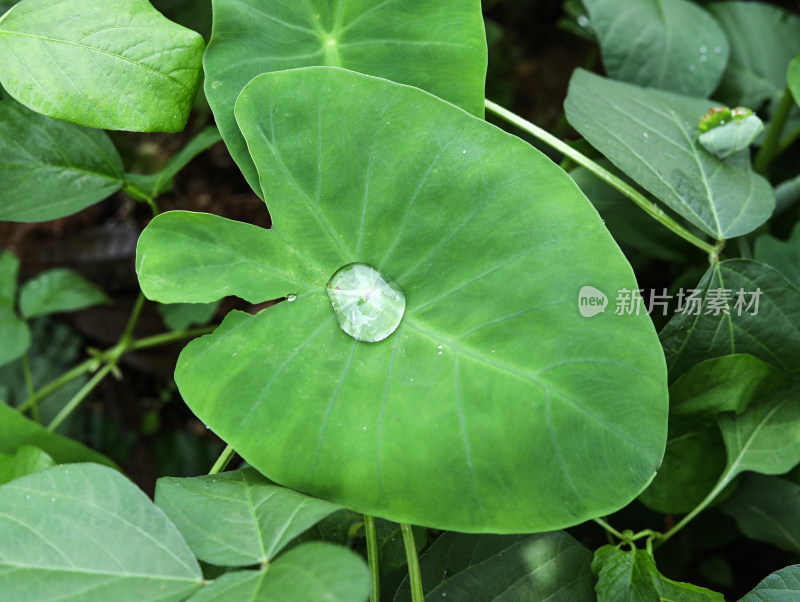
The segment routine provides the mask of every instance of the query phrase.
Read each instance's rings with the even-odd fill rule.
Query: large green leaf
[[[293,294],[292,298],[255,315],[231,312],[214,334],[191,343],[181,355],[175,378],[186,401],[199,417],[265,475],[279,483],[389,520],[466,531],[527,532],[562,527],[621,507],[645,487],[662,457],[666,432],[666,404],[663,356],[647,316],[604,313],[583,319],[578,306],[579,290],[588,284],[606,292],[637,288],[630,268],[592,208],[565,173],[522,141],[420,90],[339,69],[313,68],[259,75],[241,94],[236,115],[261,173],[261,182],[275,223],[271,231],[236,225],[215,230],[221,219],[167,214],[154,221],[163,231],[187,228],[180,238],[142,236],[136,263],[144,291],[166,291],[154,299],[207,301],[231,293],[256,302]],[[331,273],[355,260],[375,265],[397,282],[405,293],[407,311],[395,334],[375,344],[353,340],[338,327],[324,286]],[[250,262],[257,257],[268,261],[269,281],[262,280],[266,268]],[[226,263],[232,263],[223,288],[220,273]],[[187,255],[186,266],[163,258]]]
[[[20,310],[26,318],[55,313],[72,311],[110,302],[110,300],[102,290],[76,272],[68,269],[57,268],[43,272],[25,283],[22,287],[20,293]]]
[[[685,304],[686,312],[676,313],[660,334],[670,373],[670,379],[674,379],[699,362],[710,358],[732,354],[747,353],[796,376],[800,373],[800,292],[778,272],[765,264],[749,260],[729,260],[714,265],[709,269],[695,288],[703,302],[697,314],[689,304]],[[709,296],[721,294],[712,291],[728,291],[728,314],[710,312]],[[744,305],[736,308],[737,294],[740,290]],[[758,299],[758,308],[747,304]]]
[[[747,474],[743,478],[736,492],[721,508],[734,517],[740,530],[749,538],[771,543],[789,552],[800,553],[800,485],[779,477],[756,474]]]
[[[78,601],[111,600],[138,602],[142,600],[180,601],[202,585],[202,575],[199,565],[175,527],[142,491],[117,471],[93,463],[53,467],[15,480],[0,487],[0,590],[8,600],[37,602],[48,600]]]
[[[697,141],[699,119],[713,105],[712,101],[684,96],[610,80],[579,69],[572,76],[565,107],[568,120],[586,139],[624,172],[672,209],[716,239],[730,238],[750,232],[771,217],[775,204],[774,194],[769,183],[746,166],[720,160],[700,146]]]
[[[0,101],[0,177],[4,183],[0,191],[0,219],[29,222],[44,221],[72,214],[109,196],[122,186],[122,162],[115,148],[105,133],[44,116],[29,110],[10,99]]]
[[[770,265],[784,275],[796,288],[800,291],[800,222],[797,223],[788,241],[782,241],[767,234],[758,237],[755,242],[754,249],[755,258],[759,261]]]
[[[365,602],[369,595],[369,576],[367,567],[363,560],[350,550],[329,544],[317,543],[308,543],[293,549],[282,555],[264,571],[241,571],[226,573],[189,599],[193,602],[229,602],[235,600],[245,600],[256,602]]]
[[[583,0],[593,28],[597,34],[606,73],[612,78],[644,86],[658,88],[692,96],[706,97],[714,90],[725,68],[729,52],[728,39],[716,21],[705,10],[686,0],[648,0],[631,3],[625,0]]]
[[[774,110],[785,88],[787,66],[800,50],[800,18],[779,7],[763,2],[749,2],[739,1],[714,3],[709,5],[709,10],[714,15],[731,42],[731,54],[718,94],[720,98],[731,105],[743,105],[756,109],[764,100],[769,100]]]
[[[205,43],[200,35],[167,20],[146,0],[106,0],[101,3],[90,0],[22,0],[0,19],[0,81],[10,95],[38,113],[97,128],[142,131],[179,131],[183,129],[194,99],[201,74],[201,58]]]
[[[420,559],[421,576],[427,599],[463,602],[482,601],[543,600],[571,602],[589,602],[594,600],[593,586],[594,580],[591,569],[591,552],[565,532],[552,532],[535,535],[470,535],[447,533],[441,535]],[[395,602],[411,601],[410,587],[406,578],[394,598]]]
[[[234,103],[244,86],[257,75],[268,72],[317,65],[338,66],[422,88],[479,116],[484,115],[484,82],[488,60],[480,0],[384,0],[310,0],[302,2],[287,2],[283,0],[213,0],[213,32],[204,60],[206,94],[223,137],[234,159],[255,191],[261,195],[257,171],[234,119]]]
[[[84,462],[94,462],[116,467],[112,461],[100,454],[89,449],[76,441],[61,436],[48,431],[40,425],[24,417],[16,410],[0,402],[0,453],[14,453],[21,447],[27,445],[36,447],[44,451],[58,463]]]
[[[165,477],[158,480],[155,501],[175,523],[198,558],[206,562],[221,566],[247,566],[271,561],[276,554],[294,538],[340,507],[273,484],[250,467],[220,474],[190,478]]]
[[[774,572],[761,581],[758,585],[738,602],[791,602],[796,599],[800,592],[800,564],[796,564],[784,568]]]
[[[658,572],[653,558],[648,551],[639,549],[624,550],[607,544],[596,551],[592,565],[592,569],[599,578],[595,587],[598,602],[656,602],[660,601],[681,602],[724,602],[724,597],[718,593],[686,583],[676,582],[666,578]]]

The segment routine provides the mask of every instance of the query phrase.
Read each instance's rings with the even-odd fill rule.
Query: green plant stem
[[[658,536],[655,547],[661,546],[683,528],[696,516],[712,503],[717,496],[722,492],[733,479],[738,474],[729,469],[721,477],[718,482],[705,498],[689,513],[674,526],[662,535]]]
[[[236,451],[229,445],[227,445],[218,458],[212,467],[208,474],[210,475],[217,474],[225,470],[232,458]]]
[[[403,539],[407,562],[412,602],[424,602],[424,597],[419,564],[412,527],[407,524],[400,524]]]
[[[486,99],[485,104],[487,110],[491,113],[512,124],[545,143],[583,167],[630,199],[638,206],[654,219],[683,239],[710,255],[716,256],[721,248],[719,244],[715,246],[699,238],[667,215],[658,206],[651,202],[639,192],[620,178],[615,175],[556,137],[512,112]]]
[[[127,346],[126,351],[133,351],[166,344],[211,333],[216,328],[213,326],[170,332],[152,336],[133,341]]]
[[[772,160],[777,156],[780,138],[790,113],[795,104],[793,95],[787,86],[784,91],[779,103],[773,115],[764,138],[764,141],[757,154],[754,161],[754,170],[761,175],[765,174]]]
[[[375,525],[374,517],[368,515],[364,515],[364,523],[366,540],[368,565],[371,577],[370,602],[379,602],[380,596],[380,587],[378,557],[377,533]]]
[[[86,373],[91,371],[96,362],[96,358],[90,358],[77,365],[43,387],[27,399],[17,408],[19,412],[24,412],[33,407],[44,398]]]
[[[30,363],[30,359],[27,352],[23,354],[21,360],[24,379],[28,398],[33,398],[36,394],[32,374]],[[41,422],[39,411],[38,404],[34,403],[31,407],[31,411],[32,417],[37,423]]]
[[[600,518],[596,518],[592,520],[599,525],[609,533],[621,540],[624,539],[624,535],[614,528],[604,520]]]
[[[47,431],[54,431],[98,384],[102,381],[105,376],[114,369],[115,364],[106,364],[72,397],[56,416],[47,427]]]

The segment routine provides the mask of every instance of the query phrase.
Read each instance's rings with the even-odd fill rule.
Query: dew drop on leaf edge
[[[363,263],[352,263],[342,267],[331,276],[326,288],[337,321],[341,329],[356,340],[367,342],[378,342],[390,336],[399,326],[405,310],[405,297],[399,285],[392,279],[373,266]]]

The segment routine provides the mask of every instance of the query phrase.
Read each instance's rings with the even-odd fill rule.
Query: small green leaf
[[[480,2],[476,0],[390,0],[379,2],[372,0],[310,0],[306,2],[287,2],[283,0],[213,0],[213,33],[204,59],[206,95],[224,139],[234,159],[257,194],[262,194],[257,171],[234,119],[234,103],[245,85],[257,75],[268,72],[318,65],[341,67],[421,88],[459,106],[480,117],[484,116],[484,84],[487,62],[487,49]]]
[[[20,309],[23,315],[28,318],[48,314],[72,311],[110,302],[110,300],[101,289],[72,270],[57,268],[42,273],[23,284],[20,294]]]
[[[723,511],[734,517],[739,528],[747,537],[760,541],[764,541],[796,554],[800,553],[800,485],[779,477],[756,474],[748,474],[743,476],[736,493],[721,506]]]
[[[558,531],[536,535],[471,535],[452,533],[443,533],[420,558],[421,577],[427,600],[454,600],[458,602],[516,600],[561,600],[573,602],[590,602],[594,600],[593,589],[594,578],[591,571],[591,552],[565,532]],[[412,600],[407,577],[394,597],[394,602],[406,602]]]
[[[742,598],[738,602],[790,602],[800,594],[800,564],[795,564],[784,568],[774,572],[761,581],[757,586]]]
[[[229,602],[233,600],[246,600],[257,602],[365,602],[369,595],[369,576],[367,566],[359,556],[347,549],[324,543],[308,543],[293,549],[280,556],[266,571],[242,571],[226,573],[190,598],[188,602]]]
[[[0,589],[8,599],[24,601],[93,599],[138,602],[144,600],[179,601],[201,587],[202,577],[199,565],[175,527],[142,491],[117,471],[94,464],[79,464],[52,467],[26,476],[0,486],[0,564]]]
[[[728,1],[709,4],[709,9],[732,42],[730,57],[717,94],[721,100],[732,106],[739,105],[758,107],[766,100],[770,100],[770,113],[775,109],[786,86],[786,76],[788,64],[800,52],[800,19],[785,9],[763,2]]]
[[[26,445],[19,447],[15,454],[0,454],[0,485],[21,477],[44,469],[54,465],[55,461],[47,453],[36,447]]]
[[[156,503],[176,524],[197,557],[206,562],[221,566],[244,566],[269,562],[291,540],[340,507],[273,484],[251,468],[192,478],[165,477],[158,480],[156,491]]]
[[[599,579],[595,587],[598,602],[656,602],[660,601],[681,602],[724,602],[724,597],[720,594],[707,589],[684,583],[677,582],[667,579],[658,572],[652,556],[647,551],[638,549],[623,550],[606,544],[595,552],[592,569]]]
[[[708,100],[678,95],[610,80],[579,69],[572,76],[565,107],[568,120],[588,141],[625,173],[672,209],[708,234],[718,239],[729,238],[750,232],[770,218],[775,205],[774,194],[769,182],[749,168],[720,160],[697,144],[698,120],[714,103]]]
[[[733,354],[748,353],[794,376],[800,375],[800,292],[776,270],[764,264],[750,260],[737,259],[724,261],[711,267],[695,288],[687,290],[686,297],[692,291],[698,291],[699,310],[692,304],[685,302],[684,311],[676,313],[660,334],[670,373],[670,380],[675,379],[697,363],[710,358]],[[728,310],[727,314],[720,310],[726,304]],[[712,301],[720,303],[712,307]]]
[[[732,155],[748,148],[764,130],[764,125],[760,118],[749,109],[738,107],[732,110],[726,107],[722,110],[729,114],[730,118],[721,120],[716,125],[707,125],[701,117],[698,142],[709,152],[720,159],[726,159]]]
[[[15,453],[21,446],[33,446],[42,450],[60,464],[78,462],[93,462],[116,468],[115,464],[111,460],[76,441],[50,432],[37,423],[26,418],[16,410],[0,402],[0,453]]]
[[[220,302],[213,302],[211,303],[188,303],[166,304],[159,304],[158,309],[166,326],[173,331],[186,329],[194,325],[204,325],[209,323],[215,316]]]
[[[0,178],[4,182],[0,192],[0,219],[27,222],[45,221],[72,214],[86,207],[101,201],[120,189],[122,182],[122,162],[113,144],[104,132],[83,127],[34,113],[11,99],[0,100]],[[0,42],[0,57],[3,46]]]
[[[16,297],[18,285],[18,277],[20,265],[19,259],[12,253],[5,251],[0,251],[0,305],[13,310],[16,305]]]
[[[107,0],[99,4],[93,0],[21,0],[0,21],[0,61],[3,65],[0,80],[10,95],[33,110],[42,114],[96,128],[141,131],[181,131],[184,127],[199,84],[204,43],[200,35],[167,20],[146,0]]]
[[[796,288],[800,291],[800,221],[795,227],[789,239],[782,241],[766,234],[760,236],[755,240],[754,251],[756,259],[773,267],[785,276]]]
[[[727,37],[714,19],[702,8],[685,0],[647,0],[631,3],[624,0],[583,0],[589,15],[591,25],[597,33],[605,69],[609,77],[643,86],[663,89],[692,96],[706,97],[714,90],[722,75],[730,51]]]

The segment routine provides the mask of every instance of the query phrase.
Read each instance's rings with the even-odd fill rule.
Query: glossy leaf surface
[[[729,238],[750,232],[771,217],[775,204],[774,194],[768,182],[749,168],[720,160],[697,144],[698,121],[714,103],[708,100],[677,95],[610,80],[579,69],[573,74],[565,106],[568,120],[586,139],[624,172],[672,209],[708,234],[718,239]]]
[[[553,532],[536,535],[467,535],[448,532],[441,535],[420,558],[422,582],[427,599],[454,600],[458,602],[481,601],[545,600],[569,602],[589,602],[594,600],[593,588],[594,580],[591,569],[591,552],[565,532]],[[407,578],[394,597],[394,602],[410,602],[411,596]]]
[[[381,2],[370,0],[311,0],[307,2],[286,2],[282,0],[213,0],[214,18],[213,32],[204,60],[206,95],[214,112],[217,124],[233,157],[256,192],[261,195],[257,171],[234,119],[234,104],[243,87],[257,75],[268,72],[319,65],[340,67],[419,87],[482,117],[484,113],[484,83],[487,61],[487,50],[480,2],[476,0],[389,0]]]
[[[101,289],[72,270],[57,268],[42,273],[28,281],[22,286],[20,294],[20,309],[23,315],[27,318],[55,313],[72,311],[110,302],[110,300]]]
[[[340,507],[273,484],[253,469],[249,468],[213,475],[190,478],[165,477],[158,480],[156,491],[156,503],[174,521],[198,559],[220,566],[245,566],[269,562],[291,540]]]
[[[0,486],[0,531],[5,535],[0,540],[0,589],[8,599],[22,601],[65,600],[179,601],[201,586],[202,578],[200,567],[176,529],[143,492],[117,471],[91,463],[48,468]]]
[[[648,0],[631,3],[624,0],[584,0],[592,27],[597,34],[605,69],[609,77],[643,86],[657,88],[691,96],[706,97],[714,90],[725,68],[729,51],[728,39],[713,17],[700,7],[685,0]]]
[[[674,379],[700,361],[729,354],[748,353],[793,375],[800,373],[800,292],[779,273],[771,267],[755,261],[738,259],[724,261],[710,268],[695,288],[703,302],[697,314],[693,307],[686,313],[676,313],[660,334],[670,373],[670,379]],[[713,291],[729,291],[728,313],[709,311],[708,300]],[[737,293],[741,290],[744,305],[736,308]],[[758,298],[758,307],[756,311],[754,295]]]
[[[259,169],[275,227],[268,231],[205,216],[182,214],[160,216],[152,238],[146,231],[139,243],[137,266],[143,289],[157,300],[207,301],[231,293],[255,302],[296,293],[296,301],[280,303],[254,316],[233,311],[213,334],[188,345],[179,361],[175,380],[191,409],[259,470],[278,483],[398,522],[480,531],[552,530],[622,506],[646,486],[661,458],[665,439],[666,404],[663,358],[647,316],[617,316],[609,312],[587,319],[578,312],[578,292],[586,283],[608,292],[636,287],[630,268],[590,205],[563,171],[523,142],[420,90],[337,69],[316,68],[261,75],[240,96],[236,114]],[[369,344],[356,341],[339,329],[324,287],[330,274],[355,260],[370,263],[394,279],[406,295],[406,313],[398,329],[383,342]],[[156,233],[165,227],[186,233],[178,243]],[[266,258],[253,265],[239,256]]]
[[[0,62],[4,65],[0,81],[10,95],[38,113],[96,128],[142,131],[181,131],[184,127],[201,77],[201,58],[205,43],[200,35],[167,20],[146,0],[106,0],[101,3],[90,0],[22,0],[0,19]]]
[[[0,219],[27,222],[45,221],[72,214],[106,198],[118,190],[122,184],[122,162],[114,146],[104,132],[75,125],[34,113],[11,99],[0,101],[0,176],[4,185],[0,189]]]
[[[226,573],[190,598],[190,602],[228,602],[234,600],[248,600],[254,602],[365,602],[369,595],[369,578],[366,563],[352,551],[333,545],[318,543],[308,543],[284,553],[264,571],[242,571]]]

